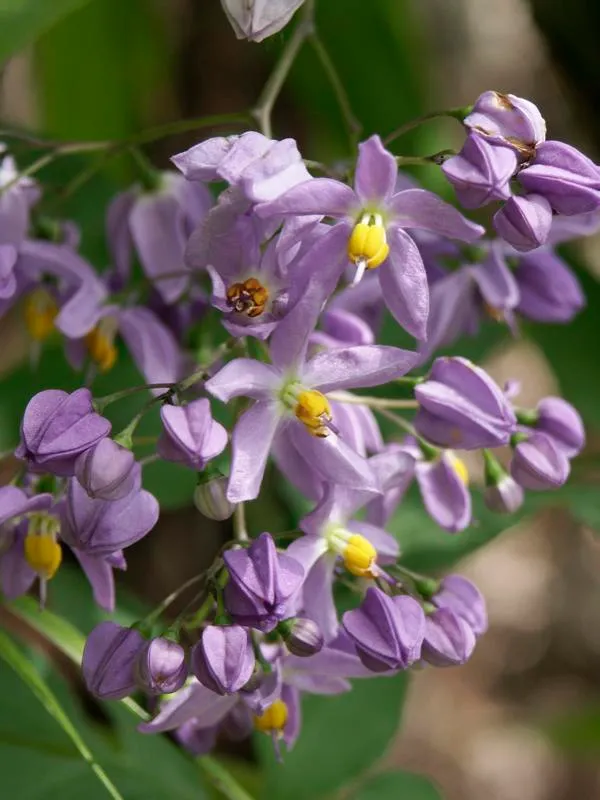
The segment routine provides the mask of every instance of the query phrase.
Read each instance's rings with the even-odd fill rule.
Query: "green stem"
[[[141,621],[141,625],[151,626],[161,617],[164,612],[184,591],[205,579],[206,579],[206,571],[190,578],[170,594],[154,609]],[[213,598],[206,598],[212,600]]]
[[[374,409],[414,409],[418,408],[418,402],[415,400],[395,399],[389,398],[382,398],[364,395],[356,395],[344,392],[329,392],[327,396],[330,400],[346,404],[364,405]]]
[[[387,146],[400,137],[423,124],[438,118],[453,118],[462,122],[472,109],[472,107],[459,107],[441,111],[432,112],[412,120],[397,128],[384,139],[383,143]]]
[[[235,538],[237,542],[245,543],[249,541],[249,537],[247,529],[245,510],[245,502],[240,502],[235,507],[233,519],[233,525]]]
[[[253,800],[252,796],[247,793],[232,777],[228,771],[217,760],[211,756],[204,756],[198,759],[198,763],[205,776],[217,791],[221,793],[226,800]]]
[[[443,164],[448,158],[456,155],[456,151],[452,149],[446,149],[427,156],[397,156],[396,161],[399,167],[410,165],[428,165],[432,164],[439,165]]]
[[[374,411],[395,424],[406,432],[413,436],[416,436],[416,432],[412,424],[403,418],[382,407],[375,407]]]
[[[136,393],[152,389],[173,389],[173,384],[167,383],[158,383],[156,384],[144,384],[128,388],[103,397],[94,399],[93,404],[97,413],[102,413],[107,406],[117,401]]]
[[[315,0],[307,0],[304,7],[301,17],[290,38],[287,42],[254,107],[251,112],[252,116],[257,123],[264,136],[272,139],[272,128],[271,117],[273,108],[294,62],[305,40],[314,33],[314,10]]]
[[[314,49],[332,88],[339,106],[346,131],[352,154],[356,152],[358,141],[362,127],[354,114],[350,104],[349,98],[344,85],[330,56],[328,51],[317,33],[313,32],[310,36],[310,42]]]

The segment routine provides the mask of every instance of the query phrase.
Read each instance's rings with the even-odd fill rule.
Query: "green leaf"
[[[4,63],[8,58],[35,41],[44,33],[64,17],[86,4],[90,0],[4,0],[0,6],[0,64]]]
[[[378,775],[369,780],[350,796],[351,800],[442,800],[442,796],[429,780],[422,776],[410,773],[397,771]]]
[[[265,736],[257,737],[266,774],[265,788],[262,796],[269,800],[314,800],[337,789],[357,777],[372,765],[381,756],[400,723],[401,710],[406,694],[408,675],[404,673],[391,678],[379,678],[355,681],[351,692],[335,696],[307,696],[303,698],[302,713],[302,733],[291,752],[284,755],[284,764],[279,764],[274,757],[272,742]]]
[[[589,707],[558,716],[544,726],[543,730],[555,746],[571,755],[592,756],[596,757],[600,751],[600,707],[596,703]]]
[[[56,721],[71,740],[77,749],[81,757],[89,766],[92,771],[105,788],[108,795],[117,800],[123,800],[122,796],[104,771],[96,761],[90,750],[50,689],[27,658],[5,633],[0,630],[0,656],[21,678],[25,682],[47,711]]]

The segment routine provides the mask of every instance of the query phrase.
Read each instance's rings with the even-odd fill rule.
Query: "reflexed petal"
[[[256,213],[261,217],[296,215],[316,215],[336,217],[343,217],[350,216],[356,211],[360,209],[360,202],[352,189],[342,182],[328,178],[314,178],[293,187],[276,199],[270,202],[261,204],[256,207]]]
[[[205,387],[208,392],[223,402],[228,402],[233,398],[241,396],[256,399],[267,399],[272,397],[282,382],[281,374],[271,366],[249,358],[240,358],[227,363],[220,371],[206,382]]]
[[[174,383],[181,379],[185,365],[181,351],[173,334],[159,318],[149,309],[141,307],[133,307],[122,310],[119,315],[119,329],[136,365],[148,383]],[[159,393],[165,390],[159,389],[152,392]]]
[[[258,496],[267,461],[275,434],[280,423],[280,412],[275,402],[257,401],[253,406],[243,413],[237,422],[232,435],[232,460],[227,495],[227,499],[233,503],[254,499]]]
[[[211,727],[221,721],[238,701],[237,695],[219,695],[203,686],[197,681],[180,690],[177,694],[160,708],[159,712],[151,721],[139,724],[138,730],[143,733],[158,733],[173,730],[192,718],[198,718],[202,723],[202,727]]]
[[[115,604],[115,589],[112,568],[104,558],[92,556],[73,547],[73,552],[85,574],[92,588],[95,602],[103,609],[111,614],[114,610]]]
[[[455,533],[465,529],[469,524],[471,519],[471,497],[468,489],[454,469],[447,462],[443,457],[435,462],[422,462],[416,464],[416,476],[426,510],[433,519],[443,528],[451,533]]]
[[[468,242],[475,241],[485,233],[485,229],[480,225],[474,223],[465,218],[455,207],[444,201],[436,194],[422,189],[410,189],[399,192],[393,196],[389,202],[389,208],[393,215],[393,224],[397,225],[402,228],[422,228],[452,239]]]
[[[325,554],[317,560],[306,576],[302,589],[303,597],[303,615],[317,623],[326,643],[332,640],[337,636],[339,629],[339,623],[333,596],[333,575],[337,556],[333,554]]]
[[[360,345],[352,347],[341,348],[320,352],[309,361],[303,372],[302,381],[308,386],[326,392],[338,389],[357,388],[376,386],[388,382],[404,375],[413,367],[417,359],[417,353],[390,346],[366,345]]]
[[[408,234],[397,228],[392,228],[387,231],[390,248],[389,258],[378,270],[384,300],[397,322],[416,338],[422,340],[426,338],[429,309],[429,290],[425,268],[418,247]]]

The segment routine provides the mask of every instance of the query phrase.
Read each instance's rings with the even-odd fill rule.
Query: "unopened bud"
[[[179,643],[165,638],[160,637],[147,642],[137,659],[136,670],[136,675],[139,685],[146,691],[152,694],[166,694],[174,692],[182,687],[188,675],[188,671],[184,649]]]
[[[485,449],[483,451],[485,466],[485,478],[486,488],[484,494],[485,505],[491,510],[497,513],[514,513],[522,506],[524,499],[524,492],[521,486],[508,474],[490,451]]]
[[[136,689],[135,666],[137,659],[145,644],[145,640],[138,630],[122,627],[110,621],[105,621],[96,626],[88,636],[83,653],[82,666],[83,677],[89,692],[102,699],[121,699],[133,693]]]
[[[204,479],[201,477],[194,493],[194,503],[199,512],[208,518],[218,521],[226,520],[232,516],[235,506],[228,500],[226,495],[228,479],[221,472],[212,472],[211,476]]]
[[[291,654],[301,657],[309,657],[316,654],[322,649],[324,642],[323,634],[316,622],[306,618],[294,618],[283,621],[278,627],[278,630],[283,638],[288,649]]]

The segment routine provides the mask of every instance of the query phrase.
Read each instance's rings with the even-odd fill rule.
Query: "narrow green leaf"
[[[0,64],[19,51],[34,42],[62,18],[86,4],[90,0],[4,0],[0,5]]]
[[[47,711],[56,721],[69,737],[79,752],[82,758],[90,767],[110,796],[116,800],[123,800],[122,796],[101,767],[95,760],[93,755],[64,711],[53,693],[30,662],[6,634],[0,631],[0,656],[21,678],[25,682]]]

